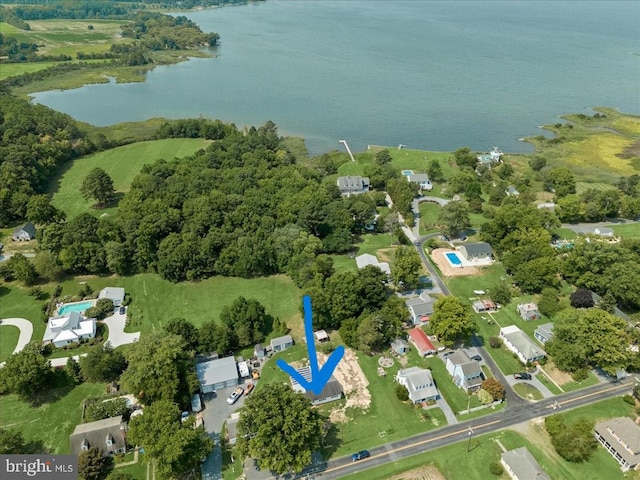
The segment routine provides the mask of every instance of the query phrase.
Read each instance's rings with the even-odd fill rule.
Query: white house
[[[430,370],[414,366],[406,369],[402,369],[397,372],[395,379],[397,382],[406,387],[409,393],[409,397],[414,404],[425,402],[431,400],[436,400],[440,397],[438,390],[434,383]]]
[[[53,317],[48,320],[43,339],[44,344],[52,343],[57,347],[61,347],[71,343],[94,338],[96,333],[96,318],[84,318],[80,312],[70,312],[66,315],[61,317]]]
[[[369,265],[377,267],[379,269],[388,276],[392,273],[391,272],[389,264],[385,262],[379,262],[377,257],[373,255],[369,254],[363,254],[354,258],[358,269],[362,269]]]
[[[551,478],[531,454],[526,447],[522,447],[505,452],[501,454],[501,463],[509,476],[513,480],[551,480]]]
[[[606,237],[613,237],[614,233],[613,229],[604,227],[597,227],[594,229],[594,233],[601,236]]]
[[[547,353],[535,343],[520,329],[514,325],[500,328],[499,336],[502,338],[506,348],[517,355],[520,360],[523,364],[532,363],[545,357]]]
[[[517,311],[520,315],[522,319],[526,321],[535,320],[541,318],[541,315],[539,311],[538,307],[535,303],[529,302],[531,303],[518,304],[516,308]]]
[[[472,359],[462,350],[457,350],[447,355],[445,363],[446,369],[452,377],[453,382],[459,387],[468,392],[479,389],[485,378],[481,367],[478,361]]]
[[[125,289],[120,287],[106,287],[99,292],[98,298],[101,299],[105,298],[113,301],[114,307],[119,307],[122,303],[124,299],[125,295]]]
[[[428,174],[420,174],[422,173],[417,174],[413,173],[415,174],[410,174],[406,176],[408,183],[415,183],[419,185],[420,190],[432,190],[433,186],[429,178]]]
[[[600,422],[595,426],[594,433],[596,438],[621,466],[621,471],[627,471],[631,469],[637,469],[640,464],[640,427],[634,421],[627,417],[618,417]]]

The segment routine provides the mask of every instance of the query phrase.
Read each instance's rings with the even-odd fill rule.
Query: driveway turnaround
[[[16,346],[13,352],[13,354],[20,352],[31,340],[33,333],[33,326],[30,321],[22,318],[8,318],[0,320],[0,325],[8,325],[17,327],[20,331],[18,341]],[[0,365],[4,365],[4,362],[0,364]]]
[[[114,349],[120,346],[133,343],[139,340],[140,332],[130,333],[124,332],[127,317],[126,314],[121,314],[117,312],[112,315],[104,319],[103,321],[108,327],[108,341]]]

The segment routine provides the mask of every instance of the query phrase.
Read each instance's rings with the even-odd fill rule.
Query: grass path
[[[80,193],[80,188],[85,177],[92,169],[99,167],[105,170],[112,178],[116,192],[122,194],[127,192],[132,181],[140,172],[141,168],[146,164],[152,164],[160,159],[170,160],[187,156],[207,146],[209,142],[203,139],[181,139],[166,139],[143,142],[139,142],[100,152],[78,159],[69,164],[68,168],[50,182],[49,192],[53,194],[52,204],[66,213],[68,218],[72,218],[81,213],[88,212],[97,215],[105,213],[113,214],[116,210],[115,206],[105,209],[97,210],[91,208],[91,203],[85,200]]]

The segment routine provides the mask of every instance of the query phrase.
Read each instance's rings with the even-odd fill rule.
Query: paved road
[[[475,437],[502,429],[537,418],[554,414],[554,405],[561,410],[571,409],[630,392],[633,387],[633,378],[628,378],[617,384],[606,383],[539,401],[517,411],[506,410],[476,419],[444,427],[436,430],[370,449],[371,458],[355,463],[347,456],[325,462],[315,467],[315,471],[321,474],[321,480],[337,479],[350,474],[360,473],[393,461],[397,461],[405,458],[469,439],[469,428],[473,432],[470,443],[473,448]],[[305,472],[295,478],[305,478],[309,472]],[[367,478],[364,473],[361,478]]]
[[[20,352],[29,342],[33,334],[33,327],[32,323],[25,319],[21,318],[8,318],[0,320],[0,325],[8,325],[13,326],[18,328],[20,332],[17,344],[13,352],[13,354]],[[0,365],[0,367],[4,365],[4,361]]]
[[[589,223],[566,223],[561,225],[562,228],[566,228],[571,230],[579,234],[593,233],[595,227],[609,227],[618,225],[627,224],[640,223],[640,222],[629,220],[619,219],[615,221],[608,221]]]

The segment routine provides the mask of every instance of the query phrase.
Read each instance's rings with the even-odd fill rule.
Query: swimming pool
[[[449,261],[453,266],[461,266],[462,262],[456,253],[452,252],[447,252],[449,253],[445,253],[445,255]]]
[[[58,309],[58,315],[64,315],[70,312],[83,312],[93,306],[93,301],[87,301],[85,302],[76,303],[64,305]]]
[[[407,176],[412,175],[415,173],[411,170],[403,170],[402,173],[402,175]]]

